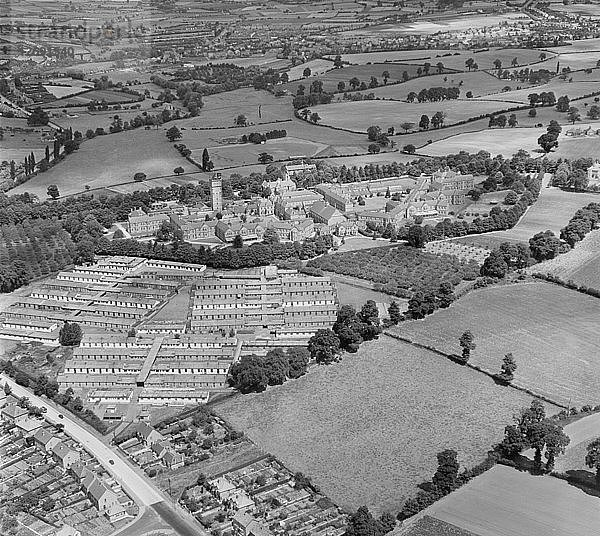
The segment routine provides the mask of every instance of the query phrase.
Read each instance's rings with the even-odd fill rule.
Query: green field
[[[533,273],[537,273],[536,272],[555,275],[566,281],[572,280],[579,285],[583,285],[600,290],[600,271],[597,269],[600,264],[600,231],[596,230],[590,233],[570,251],[553,259],[534,266],[528,270]]]
[[[317,76],[313,76],[290,82],[281,86],[292,94],[296,94],[297,87],[301,84],[305,86],[307,94],[311,84],[315,80],[319,80],[323,82],[323,89],[328,92],[334,92],[338,91],[337,87],[339,82],[342,81],[346,84],[346,89],[350,89],[349,80],[355,77],[368,85],[372,76],[376,77],[381,85],[384,84],[382,75],[384,71],[388,71],[390,75],[388,83],[402,80],[403,72],[407,71],[410,77],[417,76],[417,70],[423,64],[380,64],[358,65],[347,66],[339,69],[333,69],[333,63],[330,68],[326,73]],[[437,72],[434,64],[431,68],[431,72]]]
[[[402,100],[406,100],[408,93],[412,92],[419,93],[422,89],[426,89],[434,87],[460,87],[461,92],[460,97],[465,98],[467,92],[471,90],[475,97],[499,92],[506,86],[516,86],[512,81],[500,80],[486,72],[480,71],[468,73],[460,73],[438,74],[425,77],[415,78],[403,83],[390,85],[364,91],[365,94],[372,92],[379,98]]]
[[[263,449],[275,455],[292,470],[307,473],[327,496],[342,507],[354,509],[364,504],[377,511],[389,510],[396,513],[406,496],[416,492],[416,484],[431,477],[436,465],[435,454],[446,447],[458,449],[460,462],[469,466],[481,460],[491,444],[501,439],[504,426],[518,408],[529,405],[530,398],[516,391],[496,386],[491,379],[426,351],[416,349],[388,337],[362,345],[358,353],[345,356],[342,362],[328,367],[316,367],[303,377],[262,393],[235,397],[216,407],[217,412],[245,433]]]
[[[187,162],[166,139],[163,131],[137,129],[132,131],[98,137],[81,145],[80,149],[46,172],[11,190],[13,194],[28,192],[36,194],[42,200],[47,199],[46,190],[49,185],[56,184],[62,196],[85,191],[86,184],[92,189],[133,181],[133,177],[136,172],[143,172],[149,178],[173,174],[174,168],[181,166],[186,172],[199,171],[196,167]],[[196,181],[199,176],[194,175]]]
[[[560,80],[555,78],[546,84],[535,86],[529,86],[519,90],[498,93],[492,96],[496,101],[501,101],[498,105],[498,110],[503,107],[502,102],[509,103],[518,103],[529,104],[528,96],[532,93],[550,92],[554,92],[557,99],[561,96],[566,95],[571,99],[583,96],[599,90],[597,81],[593,81],[593,77],[590,76],[591,80],[587,80],[568,82],[568,80]],[[492,98],[491,94],[477,99],[486,101]],[[505,85],[511,85],[516,87],[517,83],[507,80]]]
[[[418,126],[422,113],[431,116],[440,110],[446,114],[445,124],[448,125],[474,117],[496,111],[499,107],[498,101],[471,100],[452,100],[441,102],[412,103],[412,104],[381,100],[377,101],[341,102],[311,107],[311,112],[316,112],[320,115],[322,124],[355,131],[365,132],[370,125],[379,125],[384,131],[393,126],[397,131],[401,131],[400,124],[404,122],[411,122]]]
[[[437,312],[423,320],[403,323],[394,331],[415,341],[432,345],[447,352],[460,353],[459,337],[467,329],[473,332],[477,346],[471,357],[472,362],[494,373],[499,371],[503,356],[509,352],[513,353],[518,366],[515,376],[515,382],[564,405],[600,404],[600,361],[597,354],[600,334],[594,327],[600,314],[600,300],[549,283],[528,283],[511,286],[503,286],[474,291],[457,301],[449,308]]]
[[[548,476],[533,476],[501,465],[497,465],[488,471],[439,501],[419,514],[418,518],[425,515],[429,516],[479,536],[546,536],[552,533],[563,536],[596,536],[600,525],[600,503],[597,497],[589,495],[561,480]],[[396,532],[397,535],[416,536],[424,533],[414,533],[407,529]]]

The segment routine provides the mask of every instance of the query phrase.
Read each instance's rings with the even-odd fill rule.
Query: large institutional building
[[[79,324],[85,334],[80,345],[75,349],[58,378],[61,388],[72,387],[94,404],[176,405],[207,400],[209,393],[226,389],[229,367],[243,355],[266,353],[269,348],[302,345],[319,329],[333,325],[337,310],[336,290],[329,278],[308,276],[292,270],[283,270],[270,266],[235,272],[208,271],[205,266],[130,257],[104,257],[94,265],[76,267],[38,285],[28,295],[21,297],[0,315],[0,338],[57,345],[61,328],[66,321]]]

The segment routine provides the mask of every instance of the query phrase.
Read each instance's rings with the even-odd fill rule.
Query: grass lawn
[[[487,95],[476,100],[485,100],[494,99],[508,103],[518,103],[529,104],[528,96],[532,93],[550,92],[554,92],[557,99],[561,96],[566,95],[571,99],[598,91],[598,83],[592,80],[586,81],[575,81],[571,82],[561,80],[555,78],[546,84],[535,86],[530,86],[523,89],[505,92],[501,92],[494,95]],[[505,85],[516,86],[516,83],[507,80]],[[503,105],[498,105],[499,110]]]
[[[415,492],[418,483],[431,477],[436,467],[435,454],[445,448],[457,448],[461,463],[470,466],[480,461],[490,445],[502,437],[504,427],[519,408],[530,404],[530,398],[516,391],[496,386],[491,379],[423,350],[419,350],[383,335],[379,340],[364,344],[357,354],[346,355],[342,362],[326,367],[314,367],[306,376],[262,393],[236,397],[216,406],[216,411],[267,451],[275,455],[293,471],[301,471],[311,476],[324,493],[342,507],[355,509],[365,504],[377,512],[388,510],[396,513],[406,496]]]
[[[342,102],[311,107],[312,111],[320,115],[322,124],[362,132],[372,125],[379,125],[385,132],[388,127],[394,126],[397,131],[401,131],[399,124],[406,121],[418,124],[422,114],[432,115],[439,111],[443,111],[446,115],[445,123],[449,125],[466,119],[495,111],[499,108],[499,103],[495,101],[471,100],[456,100],[428,103],[416,103],[410,104],[384,100],[378,101]]]
[[[89,185],[92,189],[121,183],[132,182],[135,172],[144,172],[148,178],[166,175],[172,175],[174,168],[181,166],[187,172],[199,171],[183,158],[166,139],[163,131],[136,129],[137,130],[97,137],[82,144],[79,150],[69,156],[48,171],[37,176],[12,190],[13,194],[28,192],[37,194],[41,200],[46,199],[46,190],[49,185],[54,184],[58,186],[61,196],[85,191],[85,186]]]
[[[459,337],[467,328],[473,332],[477,346],[471,358],[472,362],[492,372],[499,371],[503,356],[512,351],[518,366],[515,375],[515,382],[566,406],[571,399],[572,405],[597,404],[600,390],[600,362],[596,351],[600,343],[600,334],[594,327],[600,314],[600,300],[549,283],[528,283],[484,289],[472,292],[456,302],[448,309],[439,311],[423,320],[407,322],[394,329],[415,341],[433,345],[447,352],[460,353]]]
[[[548,476],[534,476],[505,466],[497,465],[461,488],[442,499],[417,516],[427,515],[481,536],[547,536],[549,532],[566,536],[596,536],[600,525],[600,502],[598,498],[586,494],[564,481]]]

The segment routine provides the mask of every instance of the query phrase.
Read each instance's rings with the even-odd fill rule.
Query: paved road
[[[125,461],[118,450],[107,445],[98,437],[78,423],[56,409],[49,401],[36,396],[29,390],[19,385],[3,374],[0,374],[1,381],[10,385],[13,394],[18,397],[28,397],[33,405],[46,408],[45,418],[50,422],[63,424],[65,432],[76,440],[101,463],[105,469],[141,507],[151,506],[180,536],[194,536],[207,533],[200,530],[185,519],[166,502],[165,498],[159,490]],[[62,419],[59,415],[63,415]]]

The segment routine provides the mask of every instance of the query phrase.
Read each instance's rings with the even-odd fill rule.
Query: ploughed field
[[[413,341],[433,346],[448,353],[460,354],[459,338],[466,329],[473,333],[477,347],[472,353],[470,362],[492,372],[499,372],[503,356],[511,351],[518,365],[514,382],[563,405],[600,404],[600,334],[597,328],[600,317],[600,300],[556,285],[540,282],[490,288],[474,291],[457,301],[447,309],[438,311],[423,320],[402,323],[391,330]]]
[[[333,365],[312,368],[306,376],[259,394],[241,395],[217,405],[215,410],[265,450],[275,455],[291,469],[310,475],[318,487],[340,506],[355,509],[364,504],[379,512],[386,510],[396,513],[406,497],[416,492],[416,485],[432,476],[436,467],[436,453],[446,448],[456,448],[461,462],[469,467],[482,460],[489,447],[502,438],[504,427],[519,408],[529,405],[532,398],[513,389],[497,386],[490,378],[425,350],[421,350],[386,336],[382,336],[379,340],[363,344],[357,354],[345,355],[341,362]]]

